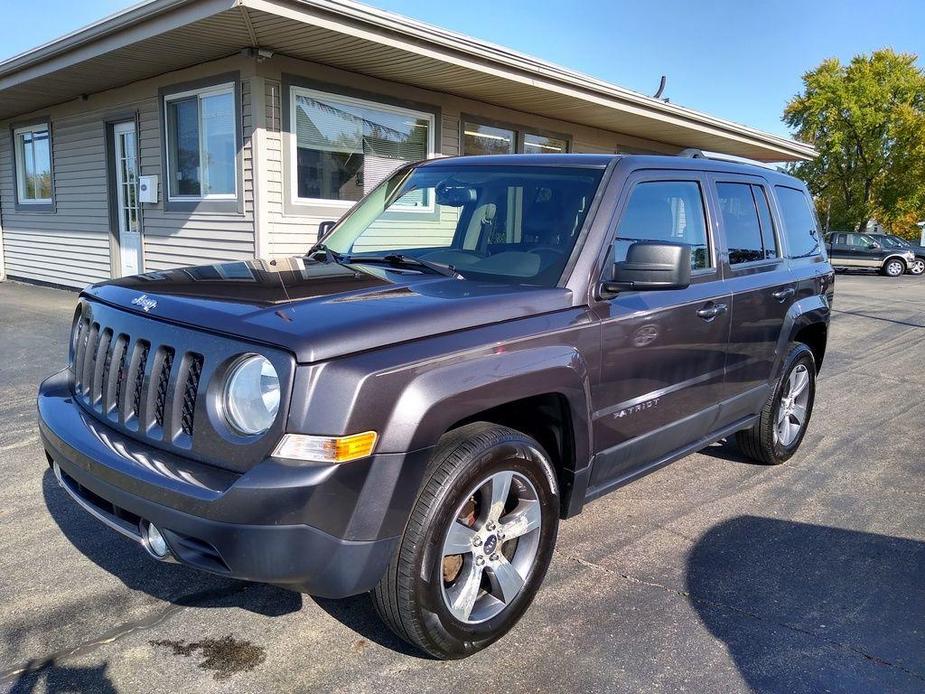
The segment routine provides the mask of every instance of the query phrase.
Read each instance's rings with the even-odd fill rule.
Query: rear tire
[[[925,261],[921,258],[916,258],[913,262],[909,267],[910,274],[918,276],[925,273]]]
[[[883,274],[890,277],[898,277],[904,274],[906,270],[906,265],[902,260],[895,258],[890,258],[884,265],[882,269]]]
[[[525,612],[540,587],[552,557],[558,528],[559,502],[555,473],[543,448],[528,435],[503,426],[478,421],[449,432],[440,440],[395,556],[372,595],[379,616],[398,636],[440,660],[462,658],[481,650],[506,634]]]
[[[749,458],[763,464],[776,465],[786,462],[799,448],[808,427],[814,402],[816,366],[812,351],[804,343],[795,343],[784,362],[781,377],[762,409],[758,422],[751,428],[737,432],[736,441],[741,451]]]

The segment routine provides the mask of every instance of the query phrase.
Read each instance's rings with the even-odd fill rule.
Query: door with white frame
[[[143,247],[142,243],[138,196],[138,172],[136,130],[135,121],[130,121],[113,125],[113,137],[115,200],[120,252],[120,276],[137,275],[143,271]]]

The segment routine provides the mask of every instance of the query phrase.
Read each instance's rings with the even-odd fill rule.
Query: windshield
[[[538,286],[554,286],[560,278],[580,232],[603,173],[602,169],[557,167],[444,165],[430,167],[422,166],[398,172],[368,195],[323,241],[326,248],[357,264],[368,258],[399,255],[451,266],[464,278]]]

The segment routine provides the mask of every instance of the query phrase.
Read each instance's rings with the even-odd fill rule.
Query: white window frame
[[[16,128],[13,133],[14,147],[14,161],[16,176],[16,191],[17,203],[21,205],[49,205],[53,203],[54,178],[53,169],[53,155],[50,124],[45,121]],[[38,133],[46,131],[48,138],[50,183],[52,191],[52,196],[47,198],[25,198],[25,192],[26,178],[24,154],[20,135],[27,133]]]
[[[167,198],[169,202],[224,201],[238,199],[239,174],[237,149],[239,143],[238,132],[238,121],[239,117],[234,82],[230,82],[201,88],[163,95],[164,148],[166,164],[165,184],[167,189]],[[184,99],[194,96],[201,102],[202,97],[217,95],[231,93],[234,104],[233,111],[233,131],[235,140],[236,150],[234,169],[234,181],[235,189],[233,193],[210,194],[196,196],[190,195],[175,195],[171,190],[170,134],[168,112],[168,106],[171,101]],[[199,124],[200,182],[200,191],[202,188],[202,163],[204,159],[201,120]],[[198,111],[201,115],[201,104]]]
[[[436,119],[433,113],[389,105],[380,102],[344,96],[339,94],[301,87],[290,86],[289,107],[290,112],[289,155],[290,199],[294,205],[308,206],[310,205],[331,207],[349,210],[359,201],[298,197],[298,171],[297,96],[307,96],[321,101],[330,100],[336,103],[373,108],[400,115],[428,120],[428,134],[426,159],[435,158],[435,139]],[[434,212],[434,203],[432,199],[429,205],[418,207],[392,208],[392,210],[410,214]]]

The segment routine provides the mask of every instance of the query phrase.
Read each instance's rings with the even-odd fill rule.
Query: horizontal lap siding
[[[107,195],[105,129],[97,114],[86,114],[57,120],[52,117],[52,142],[55,212],[36,213],[16,210],[11,140],[8,125],[0,126],[0,199],[2,203],[3,243],[6,271],[9,276],[80,288],[110,277],[109,213]]]
[[[129,86],[107,95],[108,106],[76,113],[73,103],[44,111],[51,119],[56,210],[48,214],[16,211],[12,169],[11,141],[8,124],[0,122],[0,201],[2,205],[3,245],[6,275],[76,287],[111,278],[106,122],[138,112],[139,174],[159,176],[158,204],[141,204],[145,270],[161,270],[179,266],[241,260],[254,257],[254,183],[251,141],[254,125],[249,78],[242,78],[240,124],[244,141],[241,159],[244,213],[206,214],[164,211],[166,189],[162,158],[159,87],[185,81],[183,76],[169,76],[160,81]],[[215,67],[215,75],[229,68]]]

